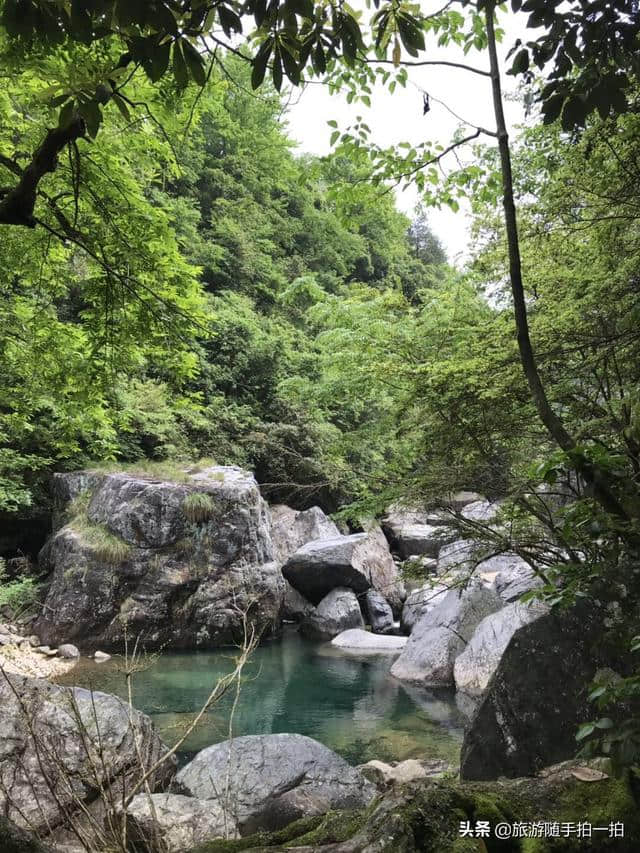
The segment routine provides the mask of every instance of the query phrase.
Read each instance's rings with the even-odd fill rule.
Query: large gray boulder
[[[479,695],[485,690],[491,677],[499,665],[501,658],[513,635],[518,629],[540,617],[546,612],[546,608],[538,604],[525,605],[515,601],[507,605],[500,610],[487,616],[480,622],[465,649],[456,659],[454,665],[454,676],[457,689],[473,695]]]
[[[34,628],[45,644],[72,641],[85,648],[113,648],[121,645],[126,631],[130,637],[141,636],[148,648],[168,644],[174,647],[218,646],[239,641],[245,613],[260,633],[280,627],[285,587],[272,547],[268,509],[251,474],[231,466],[213,466],[191,474],[186,471],[179,481],[161,480],[121,473],[102,475],[93,485],[85,515],[78,516],[52,536],[39,555],[41,569],[50,575],[50,585],[44,608]]]
[[[203,750],[178,773],[172,786],[176,792],[215,802],[223,807],[236,823],[242,836],[260,829],[277,829],[303,816],[322,814],[333,809],[354,809],[366,806],[376,794],[375,787],[343,759],[315,740],[298,734],[273,734],[241,737],[214,745]]]
[[[306,637],[316,640],[329,640],[345,630],[352,628],[363,628],[364,624],[357,596],[350,588],[336,588],[327,594],[313,611],[305,616],[300,625],[300,632]]]
[[[512,637],[465,733],[461,755],[461,776],[466,779],[490,779],[531,775],[544,766],[572,757],[577,749],[575,737],[579,725],[593,718],[593,704],[588,701],[589,685],[598,670],[606,667],[625,675],[625,662],[619,649],[609,644],[604,626],[604,612],[590,604],[580,603],[568,611],[552,611],[518,629]]]
[[[366,532],[310,542],[297,550],[286,562],[282,570],[285,579],[307,599],[317,605],[326,594],[336,587],[349,587],[357,593],[363,593],[373,587],[386,598],[395,613],[399,614],[405,595],[405,590],[390,552],[386,538],[379,527],[373,526]]]
[[[140,762],[148,769],[168,750],[156,734],[150,719],[113,695],[81,689],[56,686],[42,680],[6,673],[0,674],[0,808],[14,823],[44,834],[64,823],[66,814],[79,813],[100,804],[100,788],[119,787],[126,781],[129,790],[143,774]],[[149,782],[152,789],[168,781],[176,767],[171,758]]]
[[[388,634],[394,631],[393,613],[391,607],[383,595],[376,590],[368,589],[363,599],[364,609],[369,624],[373,633],[380,634]]]
[[[409,557],[423,555],[436,558],[442,546],[453,541],[457,538],[457,533],[451,526],[441,523],[435,524],[416,522],[411,515],[406,516],[396,513],[386,518],[383,527],[391,544],[398,552],[401,558],[405,559]]]
[[[416,624],[405,648],[391,669],[391,674],[401,680],[426,686],[439,686],[452,685],[454,661],[462,652],[477,626],[484,617],[500,608],[502,603],[494,588],[474,580],[465,589],[451,589],[438,605],[424,615]]]
[[[409,634],[413,629],[416,623],[427,613],[438,605],[442,600],[449,590],[449,586],[442,584],[434,584],[428,583],[408,594],[403,606],[401,617],[401,629]]]
[[[168,793],[136,795],[126,809],[127,836],[134,850],[149,853],[184,853],[215,838],[238,838],[236,821],[231,814],[226,812],[221,803],[215,800],[205,800],[194,797]]]
[[[311,541],[330,539],[340,536],[340,531],[333,521],[327,517],[320,507],[314,506],[307,510],[299,511],[284,505],[275,505],[270,507],[272,525],[271,530],[275,559],[283,564],[302,546]]]
[[[283,564],[302,546],[309,542],[334,538],[341,535],[338,528],[319,507],[315,506],[303,511],[299,511],[285,505],[275,505],[270,507],[271,523],[271,534],[276,562]],[[283,618],[288,621],[300,621],[313,610],[313,605],[285,580],[285,588]]]
[[[502,501],[491,501],[480,499],[467,504],[460,510],[460,514],[465,520],[486,524],[490,524],[495,521],[502,507]]]

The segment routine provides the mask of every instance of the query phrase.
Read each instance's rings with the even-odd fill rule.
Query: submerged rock
[[[177,774],[172,787],[176,792],[211,801],[229,811],[242,836],[260,829],[278,829],[303,816],[323,814],[332,809],[356,809],[367,805],[375,795],[375,787],[338,755],[313,739],[297,734],[274,734],[245,736],[211,746],[201,752]]]
[[[311,639],[320,640],[327,640],[351,628],[363,628],[364,624],[358,600],[355,594],[351,589],[343,588],[336,588],[326,595],[312,612],[306,615],[300,625],[300,632]]]
[[[167,750],[155,732],[149,718],[113,695],[76,688],[59,687],[40,680],[6,673],[0,680],[0,780],[0,806],[6,815],[18,825],[31,828],[43,834],[65,822],[66,813],[78,812],[100,799],[99,789],[141,777],[138,752],[146,768],[151,767]],[[171,778],[176,764],[172,758],[150,781],[151,788]]]
[[[121,645],[126,631],[130,637],[140,636],[148,648],[169,643],[174,647],[220,646],[240,639],[245,612],[260,632],[279,628],[285,587],[278,565],[274,562],[268,510],[253,476],[235,467],[212,466],[175,482],[120,473],[100,476],[90,497],[86,516],[77,518],[54,534],[40,554],[40,567],[51,574],[50,588],[35,630],[46,644],[63,638],[91,648],[112,648]]]
[[[455,589],[448,591],[440,603],[421,618],[416,624],[405,648],[391,669],[391,674],[396,678],[425,686],[452,685],[454,660],[461,654],[479,622],[487,615],[501,608],[502,602],[493,588],[474,580],[467,588],[459,590]]]

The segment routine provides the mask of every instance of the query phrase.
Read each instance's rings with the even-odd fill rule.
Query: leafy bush
[[[15,618],[34,606],[38,599],[39,585],[34,578],[22,574],[13,580],[7,580],[6,564],[0,557],[0,608],[6,608],[9,612],[11,618]]]

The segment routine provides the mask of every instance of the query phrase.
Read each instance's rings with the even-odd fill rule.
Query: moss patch
[[[442,779],[416,783],[386,795],[363,812],[331,812],[324,817],[301,820],[276,833],[261,833],[231,841],[213,840],[190,853],[226,853],[230,851],[257,850],[281,851],[303,846],[318,850],[324,845],[359,839],[352,849],[358,851],[375,842],[378,853],[574,853],[636,853],[640,848],[640,813],[627,778],[610,778],[594,783],[581,782],[571,776],[569,768],[549,778],[537,778],[486,783],[462,783],[456,780]],[[609,838],[608,833],[594,833],[592,838],[563,837],[553,838],[518,838],[508,839],[464,837],[460,836],[460,821],[469,822],[472,827],[480,820],[489,821],[492,828],[498,823],[568,823],[588,822],[595,826],[608,826],[611,821],[624,822],[625,838]]]

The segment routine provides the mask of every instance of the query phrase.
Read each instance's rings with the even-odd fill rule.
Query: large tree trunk
[[[487,3],[485,9],[492,92],[502,178],[504,215],[509,258],[509,270],[520,359],[538,415],[553,439],[561,449],[569,453],[575,468],[584,479],[601,505],[609,512],[626,519],[628,514],[615,495],[608,478],[577,450],[576,442],[551,407],[540,376],[531,340],[523,281],[516,210],[514,201],[512,169],[508,135],[504,113],[502,95],[499,63],[497,53],[494,20],[495,3]]]

